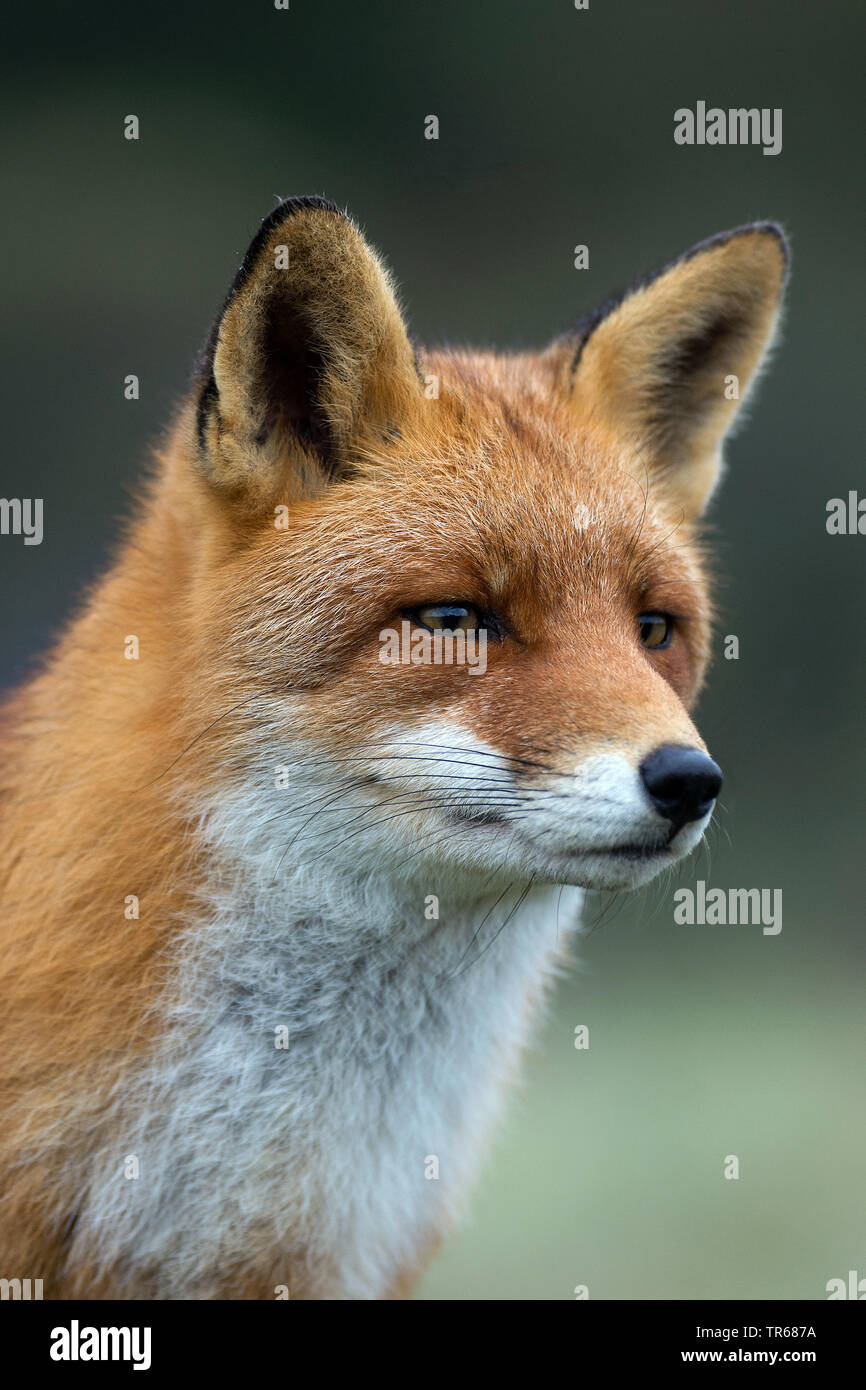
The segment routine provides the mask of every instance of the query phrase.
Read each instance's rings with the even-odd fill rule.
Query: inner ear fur
[[[284,201],[266,218],[249,248],[213,330],[200,370],[196,428],[200,456],[210,481],[226,491],[270,492],[279,476],[290,473],[294,491],[307,492],[324,486],[345,468],[353,443],[367,432],[394,429],[407,405],[421,393],[413,354],[388,273],[351,220],[325,199],[310,197]]]
[[[584,423],[594,423],[637,454],[653,479],[688,518],[699,514],[710,496],[720,471],[721,446],[773,340],[788,263],[787,243],[780,229],[773,223],[755,223],[699,243],[679,259],[584,320],[554,346],[560,389],[567,394],[574,414]]]

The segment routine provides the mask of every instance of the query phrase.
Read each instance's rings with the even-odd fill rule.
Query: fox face
[[[206,351],[194,404],[184,423],[202,558],[191,579],[201,644],[196,680],[209,695],[223,751],[210,758],[213,794],[236,799],[239,832],[273,866],[289,844],[312,855],[407,873],[433,860],[463,874],[603,888],[635,888],[696,847],[710,818],[722,777],[689,716],[707,665],[711,612],[698,526],[719,474],[722,443],[772,338],[788,260],[782,235],[772,224],[749,225],[705,243],[534,355],[421,350],[411,345],[387,273],[348,218],[320,199],[300,199],[277,207],[251,246]],[[266,806],[249,798],[282,763],[291,771],[292,803],[276,785]]]

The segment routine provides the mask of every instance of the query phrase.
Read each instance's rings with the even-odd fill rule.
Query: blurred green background
[[[731,0],[724,5],[596,0],[582,13],[568,0],[364,4],[315,1],[181,4],[45,4],[7,23],[1,102],[6,154],[2,176],[3,495],[45,498],[45,540],[40,548],[1,538],[3,684],[25,677],[82,585],[103,566],[147,450],[160,437],[248,239],[277,196],[321,192],[351,210],[394,267],[418,339],[537,346],[612,290],[713,232],[759,217],[783,222],[795,253],[784,339],[747,425],[729,447],[729,479],[713,510],[722,615],[711,682],[700,712],[701,731],[727,773],[724,807],[707,854],[632,900],[591,900],[579,970],[562,986],[461,1231],[429,1271],[420,1298],[567,1299],[584,1283],[593,1298],[824,1298],[827,1279],[866,1269],[862,910],[866,537],[826,535],[826,501],[866,485],[858,406],[864,302],[861,144],[863,9],[857,0],[796,7],[781,0]],[[681,148],[673,143],[673,111],[702,99],[710,105],[784,108],[783,153],[766,158],[757,147]],[[714,886],[782,888],[785,925],[775,938],[754,927],[675,926],[672,891],[699,876]],[[137,144],[122,139],[123,117],[134,112],[142,125]],[[141,376],[141,401],[123,401],[123,376]],[[722,659],[724,634],[740,636],[740,660]],[[590,245],[590,271],[573,269],[575,244]],[[574,1050],[575,1025],[590,1026],[590,1050]],[[740,1157],[740,1180],[724,1180],[725,1155]],[[426,115],[439,115],[439,142],[423,139]]]

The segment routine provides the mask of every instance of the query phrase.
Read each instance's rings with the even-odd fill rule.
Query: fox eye
[[[646,613],[638,616],[638,623],[640,642],[645,648],[654,649],[664,648],[669,646],[674,630],[674,622],[670,615],[662,613]]]
[[[464,631],[478,630],[486,626],[480,611],[474,605],[458,603],[444,603],[427,605],[408,611],[408,616],[419,625],[431,631],[439,630]]]

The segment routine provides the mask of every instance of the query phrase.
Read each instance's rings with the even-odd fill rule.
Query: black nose
[[[658,811],[673,824],[674,833],[689,822],[702,818],[710,809],[722,786],[722,772],[715,762],[698,749],[673,745],[664,745],[654,750],[641,764],[640,771],[644,785]]]

